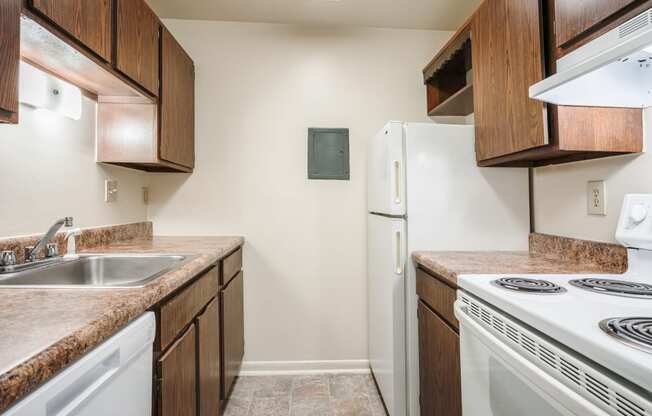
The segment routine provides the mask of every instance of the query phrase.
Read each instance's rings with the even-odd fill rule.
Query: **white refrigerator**
[[[368,275],[368,351],[371,368],[390,416],[419,416],[419,384],[417,302],[414,265],[409,257],[412,252],[423,250],[449,251],[462,250],[527,250],[529,227],[529,197],[527,168],[478,168],[475,161],[474,126],[427,123],[390,122],[369,142],[368,157],[367,271]]]

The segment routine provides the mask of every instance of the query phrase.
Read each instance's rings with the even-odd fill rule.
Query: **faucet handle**
[[[74,221],[73,217],[65,217],[64,220],[64,226],[67,227],[72,227],[74,222]]]
[[[50,243],[46,245],[45,256],[45,258],[52,258],[58,256],[59,252],[57,243]]]
[[[35,261],[37,253],[33,252],[35,247],[33,246],[27,246],[23,248],[25,262],[27,263]]]
[[[14,266],[17,262],[16,254],[15,251],[9,251],[11,250],[7,251],[1,251],[0,254],[0,267]]]

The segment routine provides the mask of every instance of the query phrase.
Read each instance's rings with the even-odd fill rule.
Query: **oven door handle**
[[[454,312],[460,324],[460,342],[465,343],[465,336],[464,332],[469,331],[498,357],[503,364],[532,389],[536,391],[564,415],[573,416],[588,414],[595,416],[610,416],[605,411],[593,404],[534,364],[519,353],[504,343],[467,314],[467,306],[463,306],[459,300],[454,303]]]

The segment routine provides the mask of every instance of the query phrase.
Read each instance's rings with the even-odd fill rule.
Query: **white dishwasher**
[[[152,392],[153,343],[155,336],[155,318],[153,312],[147,312],[114,335],[8,410],[1,416],[151,416]]]

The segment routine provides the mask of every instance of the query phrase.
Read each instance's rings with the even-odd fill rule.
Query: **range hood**
[[[537,100],[559,105],[578,106],[642,108],[652,107],[652,8],[637,16],[563,57],[557,61],[557,73],[531,86],[529,90],[530,97]]]

